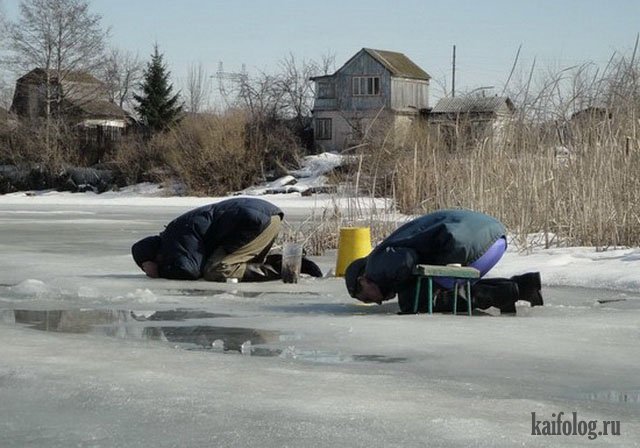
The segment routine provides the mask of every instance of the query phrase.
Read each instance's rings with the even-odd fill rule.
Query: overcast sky
[[[536,67],[558,69],[588,61],[605,64],[614,51],[631,54],[640,26],[640,0],[544,0],[530,1],[496,0],[475,1],[383,0],[326,0],[314,2],[290,0],[91,0],[92,11],[102,15],[104,25],[112,28],[112,45],[135,52],[146,59],[157,41],[178,85],[184,78],[189,64],[200,63],[213,75],[221,60],[226,71],[238,72],[245,63],[249,73],[277,70],[278,61],[290,53],[298,58],[319,59],[326,54],[334,54],[338,67],[362,47],[399,51],[406,54],[434,78],[432,91],[440,89],[436,84],[451,83],[452,45],[457,49],[456,91],[466,91],[483,86],[502,87],[508,76],[518,49],[522,44],[520,60],[523,67],[529,67],[536,57]],[[0,0],[10,18],[16,18],[19,0]]]

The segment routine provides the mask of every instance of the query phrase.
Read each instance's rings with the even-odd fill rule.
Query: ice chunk
[[[289,346],[288,346],[284,349],[282,351],[279,356],[282,358],[287,359],[296,359],[297,357],[296,347],[293,345]]]
[[[240,350],[242,355],[251,356],[252,349],[252,345],[250,340],[246,340],[241,346],[241,350]]]
[[[35,279],[27,279],[10,288],[10,290],[22,296],[27,296],[32,297],[41,298],[48,295],[52,295],[53,291],[47,284],[42,281]]]
[[[518,300],[515,304],[516,311],[516,315],[521,317],[530,316],[531,314],[531,303],[527,301],[522,300]]]
[[[151,303],[157,301],[157,297],[152,291],[147,288],[143,289],[137,289],[133,292],[128,293],[126,296],[127,299],[132,299],[142,303]]]
[[[100,297],[100,292],[95,288],[87,286],[82,286],[78,288],[78,297],[81,298],[96,299]]]
[[[212,351],[221,353],[224,352],[224,341],[220,339],[217,339],[212,342]]]

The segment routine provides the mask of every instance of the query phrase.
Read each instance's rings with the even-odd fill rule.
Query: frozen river
[[[531,310],[530,316],[398,316],[395,302],[379,306],[360,306],[348,297],[341,278],[304,279],[298,284],[223,284],[146,279],[128,254],[130,245],[142,236],[157,233],[166,222],[192,206],[154,204],[49,204],[0,201],[0,447],[167,447],[258,446],[263,447],[410,446],[640,446],[640,295],[635,292],[563,286],[559,279],[542,291],[548,306]],[[561,424],[578,426],[576,435],[534,435],[561,412]],[[316,259],[325,271],[333,266],[333,253]],[[289,216],[303,217],[306,211],[281,204]],[[578,433],[595,420],[593,439]],[[513,253],[508,259],[520,267],[523,258]],[[604,420],[613,423],[602,436]],[[620,435],[610,434],[618,421]]]

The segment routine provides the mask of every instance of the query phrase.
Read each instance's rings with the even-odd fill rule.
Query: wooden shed
[[[464,96],[462,97],[449,97],[440,99],[428,115],[429,124],[435,128],[440,138],[446,138],[453,149],[463,143],[473,143],[489,139],[495,144],[505,139],[505,131],[515,112],[515,107],[513,103],[508,97],[496,96],[487,97],[481,96],[476,97]]]

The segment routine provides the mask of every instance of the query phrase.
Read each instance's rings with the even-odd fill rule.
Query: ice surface
[[[303,277],[298,284],[221,284],[147,279],[130,258],[130,245],[140,237],[157,232],[175,215],[212,199],[147,197],[139,193],[122,196],[51,194],[34,196],[14,195],[0,197],[0,381],[0,447],[139,446],[383,447],[462,446],[637,446],[640,439],[639,375],[640,343],[640,250],[636,248],[597,252],[591,248],[556,249],[523,255],[511,250],[494,271],[495,276],[541,270],[547,306],[528,309],[530,316],[398,316],[396,302],[378,306],[358,306],[346,293],[342,279]],[[531,437],[531,415],[550,417],[554,413],[576,411],[581,419],[621,420],[621,437]],[[301,219],[325,200],[288,195],[268,197],[292,216]],[[333,266],[335,252],[317,259],[324,272]],[[242,342],[250,340],[252,356],[240,356]],[[226,351],[214,350],[213,341],[224,339]],[[25,315],[36,319],[27,325]]]

